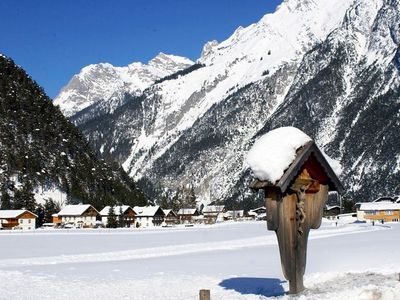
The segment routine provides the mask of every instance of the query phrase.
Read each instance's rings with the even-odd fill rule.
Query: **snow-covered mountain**
[[[60,92],[54,101],[55,105],[59,105],[65,116],[69,117],[96,103],[100,102],[111,103],[111,110],[119,105],[125,93],[137,95],[141,94],[145,89],[159,79],[186,68],[192,65],[192,61],[186,58],[178,56],[160,53],[146,64],[135,62],[125,67],[116,67],[108,63],[93,64],[85,67],[81,70],[79,74],[73,76],[69,82]]]
[[[384,193],[400,193],[400,156],[399,152],[400,76],[400,7],[399,0],[341,0],[337,1],[319,0],[285,0],[273,14],[265,15],[260,21],[245,28],[240,27],[226,40],[220,43],[213,41],[206,44],[197,63],[179,76],[172,76],[148,87],[141,95],[133,94],[126,96],[123,104],[107,116],[97,117],[92,110],[91,118],[79,121],[80,127],[93,146],[104,155],[116,158],[135,179],[173,189],[185,183],[194,184],[198,200],[205,202],[224,200],[229,201],[250,201],[254,196],[248,193],[247,183],[250,177],[243,158],[255,138],[262,133],[279,126],[296,126],[315,139],[327,154],[342,161],[344,172],[342,177],[350,199],[365,201]]]

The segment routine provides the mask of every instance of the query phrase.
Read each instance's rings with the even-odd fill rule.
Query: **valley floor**
[[[211,289],[211,299],[266,299],[271,298],[283,299],[400,299],[400,224],[391,223],[375,226],[368,224],[349,224],[324,221],[320,229],[311,231],[309,243],[305,285],[308,289],[301,296],[293,297],[287,296],[288,285],[282,274],[275,233],[267,231],[265,222],[240,222],[188,228],[164,228],[148,230],[38,230],[32,233],[0,231],[0,299],[172,299],[176,300],[197,299],[200,288]]]

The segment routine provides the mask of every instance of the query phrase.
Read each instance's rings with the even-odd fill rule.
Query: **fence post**
[[[199,296],[200,300],[208,300],[212,299],[210,297],[210,290],[202,289],[201,291],[200,289]]]

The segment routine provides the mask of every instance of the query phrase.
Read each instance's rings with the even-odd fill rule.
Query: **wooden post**
[[[305,272],[307,252],[307,245],[310,228],[314,229],[319,228],[322,218],[322,213],[328,194],[328,186],[321,185],[310,178],[307,178],[307,174],[301,174],[291,186],[291,192],[280,196],[275,188],[266,188],[265,193],[267,213],[267,224],[269,230],[274,230],[277,236],[283,272],[285,277],[289,282],[289,294],[297,294],[304,290],[303,280],[303,276]]]
[[[199,299],[202,300],[208,300],[212,299],[210,297],[210,290],[202,289],[201,291],[200,289],[199,295]]]

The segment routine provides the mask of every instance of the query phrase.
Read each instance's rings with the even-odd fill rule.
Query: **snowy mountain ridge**
[[[116,67],[108,63],[93,64],[82,68],[79,74],[73,76],[69,82],[60,92],[54,101],[55,105],[59,105],[65,116],[69,117],[95,103],[101,101],[105,101],[121,93],[140,94],[149,86],[157,80],[187,67],[193,64],[191,60],[178,56],[160,53],[146,64],[138,62],[132,63],[125,67]]]
[[[175,190],[182,184],[193,184],[200,202],[249,200],[255,197],[248,192],[247,183],[251,175],[242,159],[256,138],[263,133],[280,126],[295,126],[313,138],[327,154],[341,162],[344,168],[343,176],[349,196],[360,200],[382,193],[391,193],[399,174],[397,143],[398,112],[399,74],[400,6],[398,0],[373,0],[307,1],[289,0],[283,2],[273,14],[265,15],[260,21],[245,28],[239,27],[227,40],[220,43],[213,41],[207,42],[197,63],[200,67],[150,86],[140,95],[132,95],[111,114],[101,118],[94,114],[96,106],[79,126],[94,147],[106,157],[110,156],[118,160],[132,177]],[[379,185],[379,190],[370,189],[372,183]]]
[[[198,61],[206,66],[176,80],[164,82],[157,86],[157,94],[160,98],[160,110],[152,128],[151,134],[140,135],[138,141],[130,155],[123,165],[126,170],[130,169],[132,176],[139,178],[146,172],[147,166],[151,165],[146,158],[146,165],[141,164],[143,160],[139,159],[133,162],[133,158],[144,149],[150,149],[155,144],[165,146],[152,158],[157,159],[175,142],[181,132],[192,126],[194,122],[214,105],[247,84],[261,80],[266,72],[273,75],[283,64],[299,61],[304,53],[312,48],[315,42],[324,38],[333,28],[339,24],[346,9],[351,0],[333,2],[321,1],[317,4],[306,6],[302,4],[301,10],[297,10],[295,4],[299,1],[286,1],[279,7],[275,13],[266,15],[257,23],[244,28],[240,27],[225,41],[219,44],[214,41],[206,44],[203,50],[203,55]],[[325,20],[318,26],[313,26],[314,21],[319,18]],[[166,120],[171,121],[167,125]],[[278,100],[275,105],[279,104]]]

